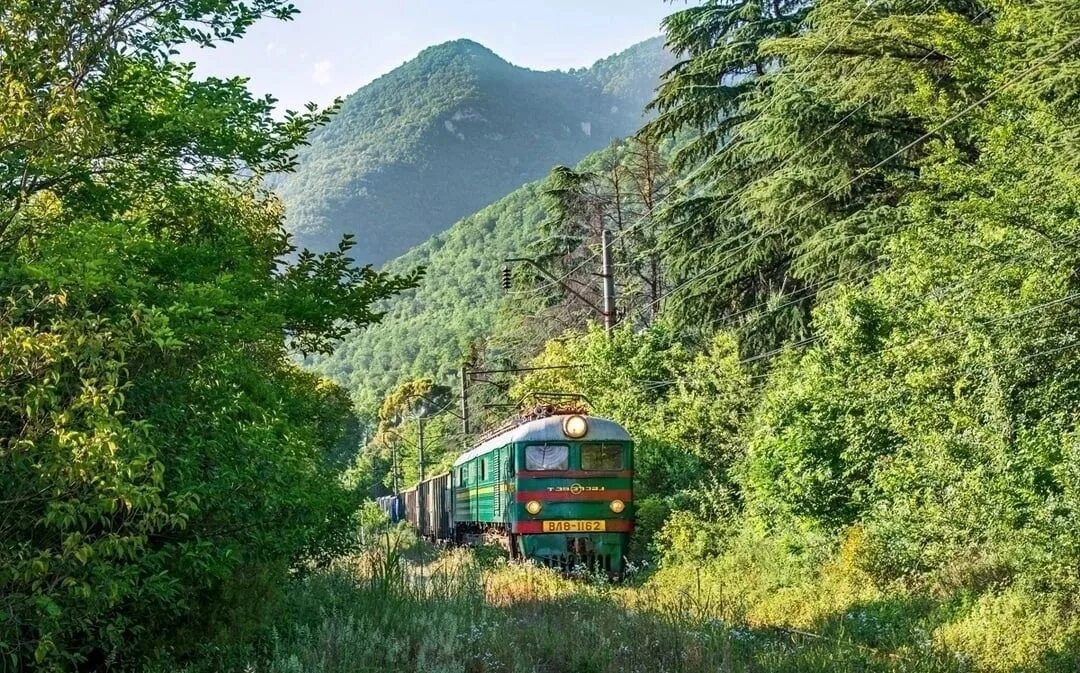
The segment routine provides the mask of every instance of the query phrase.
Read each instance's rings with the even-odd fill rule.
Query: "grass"
[[[663,597],[685,594],[705,595],[724,620],[758,630],[786,630],[847,647],[864,648],[897,662],[892,670],[952,670],[985,673],[1075,673],[1080,670],[1080,619],[1074,598],[1052,593],[1039,594],[1015,584],[974,580],[964,571],[970,560],[960,559],[917,583],[880,586],[867,571],[868,555],[862,545],[861,531],[856,527],[846,532],[838,545],[826,540],[817,548],[792,548],[791,540],[748,532],[731,539],[725,553],[699,565],[664,568],[650,577],[643,589]]]
[[[301,580],[289,592],[264,664],[255,669],[275,673],[370,671],[560,673],[796,672],[877,671],[931,672],[960,670],[952,659],[929,651],[915,658],[868,646],[842,634],[824,635],[799,629],[734,622],[732,604],[705,589],[676,588],[654,579],[634,585],[613,585],[601,577],[565,578],[543,567],[506,563],[459,551],[411,562],[392,544]]]
[[[403,529],[385,533],[381,543],[358,555],[290,582],[259,645],[225,659],[209,657],[198,670],[242,670],[253,673],[335,673],[377,671],[437,673],[698,673],[833,673],[847,671],[894,673],[1060,673],[1078,671],[1077,620],[1063,619],[1059,606],[1044,604],[1015,589],[937,595],[877,587],[859,568],[857,544],[848,541],[832,552],[799,554],[785,547],[783,541],[749,537],[733,541],[725,554],[706,563],[648,570],[619,585],[586,573],[571,579],[535,565],[506,563],[499,552],[487,549],[445,552],[418,543]]]

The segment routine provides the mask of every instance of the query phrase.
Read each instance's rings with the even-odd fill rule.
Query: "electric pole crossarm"
[[[503,261],[509,263],[515,262],[528,264],[538,271],[549,280],[580,300],[600,315],[605,315],[604,311],[571,287],[554,276],[533,260],[529,258],[508,258]]]
[[[517,373],[548,370],[574,369],[589,366],[583,363],[581,364],[555,365],[510,368],[479,370],[468,370],[469,376],[499,373]]]

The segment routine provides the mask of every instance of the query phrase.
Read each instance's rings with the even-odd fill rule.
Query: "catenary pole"
[[[611,332],[616,322],[615,291],[615,285],[611,253],[611,247],[608,232],[606,228],[601,231],[601,240],[602,262],[601,276],[603,283],[603,315],[606,332]]]
[[[424,481],[425,475],[425,457],[424,453],[425,449],[424,442],[424,418],[422,415],[417,418],[418,424],[418,451],[419,473],[419,481]]]
[[[460,391],[461,417],[463,434],[467,436],[470,432],[470,424],[468,398],[469,376],[467,364],[462,364],[460,368]]]

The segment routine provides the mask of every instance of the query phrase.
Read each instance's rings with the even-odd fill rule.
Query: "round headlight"
[[[588,425],[584,416],[577,415],[567,416],[563,423],[563,431],[565,435],[571,438],[581,438],[588,432]]]
[[[611,502],[609,506],[612,512],[617,514],[623,512],[625,508],[625,504],[623,501],[616,499]]]
[[[542,504],[539,502],[534,500],[528,502],[525,507],[527,512],[532,515],[538,514],[542,509]]]

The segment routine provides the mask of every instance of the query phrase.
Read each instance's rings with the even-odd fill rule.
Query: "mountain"
[[[520,187],[482,210],[458,221],[453,226],[387,264],[386,270],[403,272],[423,265],[428,271],[418,287],[389,300],[383,320],[347,337],[332,355],[308,361],[310,366],[350,389],[361,409],[374,409],[384,394],[398,383],[412,377],[431,376],[449,384],[472,341],[491,336],[506,301],[523,302],[538,301],[539,294],[527,287],[516,288],[510,296],[500,287],[500,270],[506,257],[528,253],[540,236],[539,225],[547,216],[541,195],[548,182],[543,178]],[[578,169],[593,170],[613,157],[617,148],[607,145],[578,162]]]
[[[436,375],[440,380],[447,380],[473,340],[488,335],[495,322],[503,294],[499,284],[499,271],[505,257],[525,251],[533,241],[545,213],[541,201],[542,180],[520,187],[495,203],[466,218],[385,266],[395,272],[425,266],[428,272],[418,287],[390,301],[384,320],[348,336],[332,355],[312,361],[313,367],[351,390],[361,408],[373,409],[383,395],[398,382],[412,377]]]
[[[273,184],[287,206],[289,228],[299,246],[320,250],[335,247],[342,234],[355,233],[358,243],[353,253],[359,262],[380,265],[524,184],[543,177],[554,164],[574,164],[590,152],[637,130],[659,75],[674,62],[659,37],[638,44],[591,67],[569,71],[538,72],[512,65],[481,45],[464,39],[428,48],[413,59],[349,96],[331,122],[314,134],[300,156],[298,170]]]

